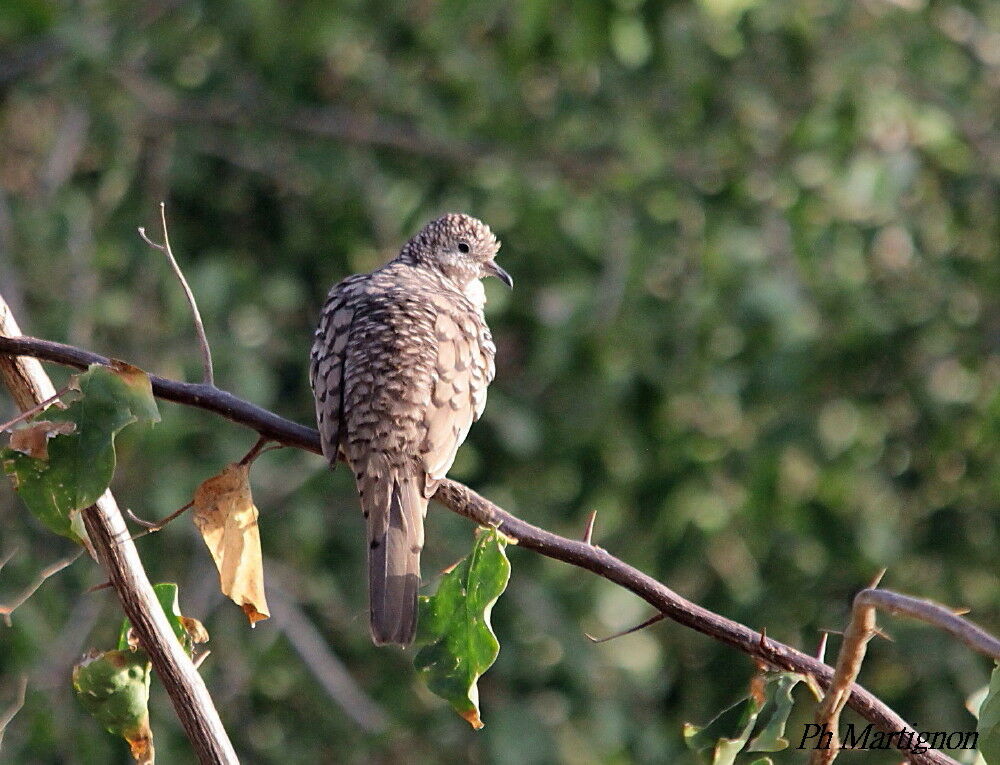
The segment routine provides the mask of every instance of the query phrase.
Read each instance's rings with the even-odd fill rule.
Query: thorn
[[[213,652],[210,650],[205,650],[204,652],[197,655],[193,660],[193,665],[197,670],[204,661]],[[251,628],[256,625],[251,624]]]
[[[869,584],[868,583],[867,589],[876,589],[880,583],[887,571],[887,568],[882,568],[873,578]]]
[[[760,635],[759,646],[761,650],[766,652],[768,649],[767,644],[766,627],[762,627]]]
[[[825,655],[829,634],[830,633],[824,630],[821,637],[816,653],[816,657],[818,661],[825,663]]]
[[[111,588],[113,586],[111,581],[107,581],[93,586],[89,588],[84,592],[88,593],[94,593],[102,590]]]
[[[595,510],[590,513],[582,540],[585,544],[592,545],[592,536],[597,513],[597,511]]]
[[[893,638],[879,627],[872,627],[873,636],[877,636],[882,638],[890,642],[895,642]]]
[[[602,638],[597,638],[589,634],[584,633],[587,638],[595,644],[607,642],[616,638],[631,634],[654,624],[664,619],[666,615],[661,612],[656,614],[638,625],[621,632]]]
[[[952,613],[957,616],[963,616],[971,612],[972,609],[969,607],[963,607],[952,610]]]

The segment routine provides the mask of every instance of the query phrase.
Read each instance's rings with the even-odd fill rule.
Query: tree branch
[[[841,748],[838,733],[839,719],[852,684],[858,675],[865,657],[868,642],[880,632],[876,624],[876,608],[892,614],[906,616],[934,625],[957,638],[976,651],[1000,661],[1000,641],[953,611],[939,604],[888,590],[876,589],[884,570],[870,585],[855,596],[851,619],[842,644],[834,676],[816,713],[816,723],[822,731],[832,733],[830,744],[826,748],[814,750],[809,765],[830,765],[837,757]]]
[[[671,619],[736,649],[772,668],[802,673],[813,677],[824,688],[830,684],[833,668],[806,654],[684,599],[658,581],[620,560],[601,548],[584,542],[561,537],[517,518],[460,483],[445,478],[433,498],[447,508],[484,526],[494,526],[517,541],[519,546],[590,571],[637,595]],[[318,454],[321,450],[317,431],[295,423],[216,388],[169,380],[151,375],[154,394],[161,398],[213,412],[256,431],[271,440]],[[75,347],[33,338],[0,338],[0,354],[25,355],[81,369],[92,363],[108,363],[105,357]],[[857,684],[853,684],[847,704],[863,717],[885,732],[913,729],[902,718],[872,694]],[[919,754],[907,750],[908,760],[919,765],[957,765],[956,761],[934,750]]]
[[[92,544],[114,587],[124,610],[166,689],[200,762],[213,765],[238,765],[238,760],[206,687],[175,635],[156,597],[111,491],[106,491],[96,504],[83,511],[83,519]],[[53,395],[55,391],[50,380],[36,360],[0,356],[0,374],[20,407],[26,409]],[[0,296],[0,336],[5,340],[16,340],[21,330]]]

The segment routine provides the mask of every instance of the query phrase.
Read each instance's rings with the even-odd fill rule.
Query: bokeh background
[[[475,426],[451,473],[526,520],[574,537],[597,510],[596,542],[701,604],[809,651],[824,629],[843,628],[851,595],[885,566],[887,587],[969,609],[985,628],[1000,630],[999,428],[1000,5],[982,0],[512,2],[226,2],[5,0],[0,7],[0,288],[28,333],[81,345],[178,379],[201,377],[189,311],[163,257],[140,243],[135,227],[157,231],[159,201],[166,199],[174,248],[201,303],[221,387],[303,423],[313,420],[306,361],[318,310],[331,283],[384,262],[427,218],[455,209],[483,217],[499,234],[516,290],[487,284],[499,366],[484,419]],[[669,622],[597,647],[583,637],[627,628],[651,614],[646,604],[593,576],[514,548],[511,586],[493,612],[502,654],[481,684],[485,730],[475,733],[418,683],[408,655],[369,644],[360,520],[350,478],[313,455],[284,450],[265,455],[252,471],[275,618],[249,631],[240,611],[217,594],[209,556],[186,519],[139,543],[152,578],[180,582],[183,611],[206,622],[214,652],[202,669],[245,762],[687,763],[680,725],[705,721],[742,694],[753,669],[746,657]],[[0,759],[20,763],[126,763],[125,745],[100,731],[71,698],[69,667],[88,646],[112,647],[121,615],[91,563],[82,560],[43,586],[0,630],[0,706],[12,698],[18,674],[29,673],[28,702],[7,730]],[[207,414],[162,403],[162,424],[122,434],[115,494],[141,517],[159,518],[187,502],[195,485],[250,448],[254,434]],[[973,729],[963,701],[988,680],[989,663],[928,627],[885,618],[895,642],[874,643],[860,680],[922,729]],[[0,575],[0,598],[14,593],[73,546],[41,529],[8,488],[0,491],[0,549],[18,551]],[[465,553],[473,536],[469,523],[437,507],[428,519],[427,578]],[[153,684],[152,721],[162,762],[191,762],[191,754],[160,685]],[[793,723],[805,722],[814,710],[803,690]]]

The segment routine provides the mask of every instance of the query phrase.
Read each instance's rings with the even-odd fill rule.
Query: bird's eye
[[[463,241],[458,243],[458,250],[462,253],[467,255],[470,251],[470,247],[468,243]]]

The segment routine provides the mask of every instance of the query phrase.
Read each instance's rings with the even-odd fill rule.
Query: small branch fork
[[[926,622],[947,632],[978,652],[1000,662],[1000,641],[952,610],[933,602],[877,588],[884,570],[871,583],[868,587],[857,594],[853,604],[851,621],[845,633],[834,676],[818,708],[815,720],[821,731],[833,734],[828,747],[814,750],[809,765],[829,765],[834,762],[841,748],[838,732],[840,715],[848,699],[866,654],[868,642],[874,637],[882,634],[876,624],[876,609]]]
[[[200,313],[193,293],[171,249],[165,212],[165,203],[161,201],[160,206],[162,230],[164,243],[160,244],[151,240],[147,235],[144,227],[139,227],[138,232],[143,241],[151,247],[164,253],[183,289],[192,312],[203,363],[203,384],[214,388],[214,373],[211,352]]]
[[[682,598],[664,585],[591,543],[561,537],[517,518],[460,483],[445,478],[433,498],[447,508],[484,526],[498,527],[501,532],[518,540],[518,546],[590,571],[638,595],[668,618],[736,649],[771,668],[797,672],[813,677],[820,686],[830,685],[834,672],[832,668],[813,657],[771,638],[763,640],[760,633]],[[159,398],[213,412],[256,431],[259,435],[278,443],[321,455],[319,435],[316,430],[288,420],[210,385],[185,383],[150,375],[154,394]],[[91,363],[108,364],[106,357],[75,347],[29,337],[0,337],[0,362],[4,355],[32,357],[83,369]],[[846,703],[880,729],[889,732],[912,727],[874,695],[854,683]],[[939,752],[928,751],[920,754],[908,752],[906,756],[917,765],[958,765],[955,760]]]

